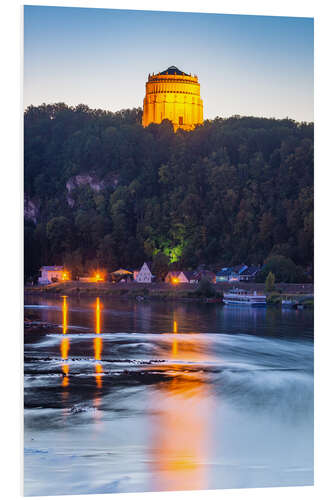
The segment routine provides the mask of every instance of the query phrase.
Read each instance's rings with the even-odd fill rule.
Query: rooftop
[[[241,272],[241,275],[250,275],[255,274],[260,271],[260,267],[258,266],[249,266],[248,268]]]
[[[165,71],[158,73],[161,75],[180,75],[189,76],[191,75],[187,74],[180,70],[175,66],[171,66],[164,70]]]
[[[62,266],[42,266],[41,270],[46,271],[60,271],[64,269],[64,267]]]

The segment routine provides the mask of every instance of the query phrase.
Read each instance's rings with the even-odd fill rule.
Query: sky
[[[235,115],[283,118],[287,117],[300,121],[313,121],[313,18],[308,18],[186,13],[61,7],[24,6],[24,107],[46,103],[64,102],[69,105],[85,104],[92,108],[99,108],[115,112],[127,108],[142,107],[148,73],[163,71],[173,64],[186,73],[198,75],[204,107],[204,120]]]

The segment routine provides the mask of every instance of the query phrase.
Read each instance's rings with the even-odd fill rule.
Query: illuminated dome
[[[176,66],[171,66],[164,71],[158,74],[161,75],[180,75],[191,76],[187,74],[186,74],[178,69]]]

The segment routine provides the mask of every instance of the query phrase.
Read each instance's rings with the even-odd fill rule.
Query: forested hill
[[[219,267],[245,262],[249,264],[263,263],[268,256],[274,254],[286,256],[304,268],[312,266],[313,252],[313,124],[299,123],[288,119],[280,120],[238,116],[208,121],[191,132],[178,131],[174,133],[170,122],[141,127],[141,109],[125,110],[116,113],[90,109],[86,106],[69,107],[62,103],[28,108],[24,115],[25,221],[25,277],[35,275],[41,265],[66,264],[77,270],[104,267],[112,270],[119,266],[136,268],[146,259],[156,259],[163,253],[173,265],[191,269],[200,264]]]

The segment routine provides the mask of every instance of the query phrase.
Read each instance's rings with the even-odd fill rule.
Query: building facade
[[[189,271],[180,271],[178,277],[180,283],[198,283],[198,277],[197,273]]]
[[[151,123],[161,123],[165,118],[172,122],[175,131],[179,128],[186,130],[190,130],[194,129],[196,125],[203,123],[203,102],[200,96],[200,85],[198,82],[198,77],[187,74],[181,71],[175,66],[171,66],[166,70],[158,74],[148,75],[148,80],[146,83],[146,93],[143,104],[143,111],[142,124],[145,128]]]
[[[38,279],[38,283],[42,285],[50,284],[50,283],[58,281],[65,281],[69,279],[69,272],[65,271],[63,266],[44,266],[40,269],[41,275]]]
[[[240,265],[229,267],[222,268],[216,275],[216,281],[217,283],[221,282],[240,281],[241,279],[242,273],[248,269],[248,266],[244,264],[240,264]]]
[[[154,277],[151,271],[151,264],[145,262],[138,273],[135,279],[136,282],[141,283],[150,283],[152,282]]]

